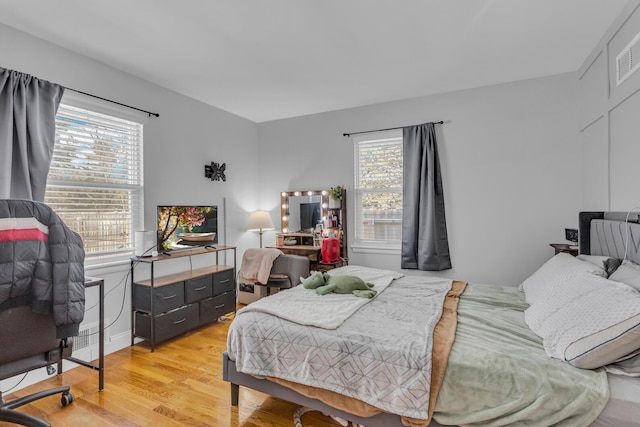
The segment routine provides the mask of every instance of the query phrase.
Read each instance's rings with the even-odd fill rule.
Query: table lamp
[[[248,223],[247,228],[248,231],[259,231],[260,241],[260,248],[262,248],[262,238],[263,230],[271,230],[275,229],[275,227],[270,216],[269,212],[263,210],[261,211],[255,211],[251,212]]]

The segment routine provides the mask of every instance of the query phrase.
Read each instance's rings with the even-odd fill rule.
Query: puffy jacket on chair
[[[84,250],[82,241],[79,235],[68,228],[55,212],[45,204],[28,200],[0,200],[0,310],[28,304],[34,312],[45,314],[52,313],[56,323],[58,338],[77,335],[80,323],[84,317]]]

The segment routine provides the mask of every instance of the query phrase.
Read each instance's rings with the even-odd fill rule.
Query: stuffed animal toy
[[[326,285],[325,272],[316,272],[305,278],[300,278],[302,284],[304,288],[309,289],[316,289],[322,286]]]
[[[372,289],[375,285],[365,282],[357,276],[347,275],[330,275],[325,272],[317,272],[302,281],[304,288],[309,289],[315,289],[318,295],[325,295],[330,293],[345,294],[353,294],[359,297],[368,298],[374,297],[378,292]]]

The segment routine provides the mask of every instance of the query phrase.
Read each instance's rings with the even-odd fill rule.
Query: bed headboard
[[[625,245],[628,239],[627,259],[640,264],[640,213],[616,212],[604,212],[579,212],[579,246],[581,254],[602,255],[622,259],[625,254]],[[624,222],[628,214],[630,220]]]

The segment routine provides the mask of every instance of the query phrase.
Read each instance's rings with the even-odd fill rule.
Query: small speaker
[[[145,231],[135,231],[135,252],[134,252],[136,256],[152,256],[152,251],[156,245],[156,231]]]

